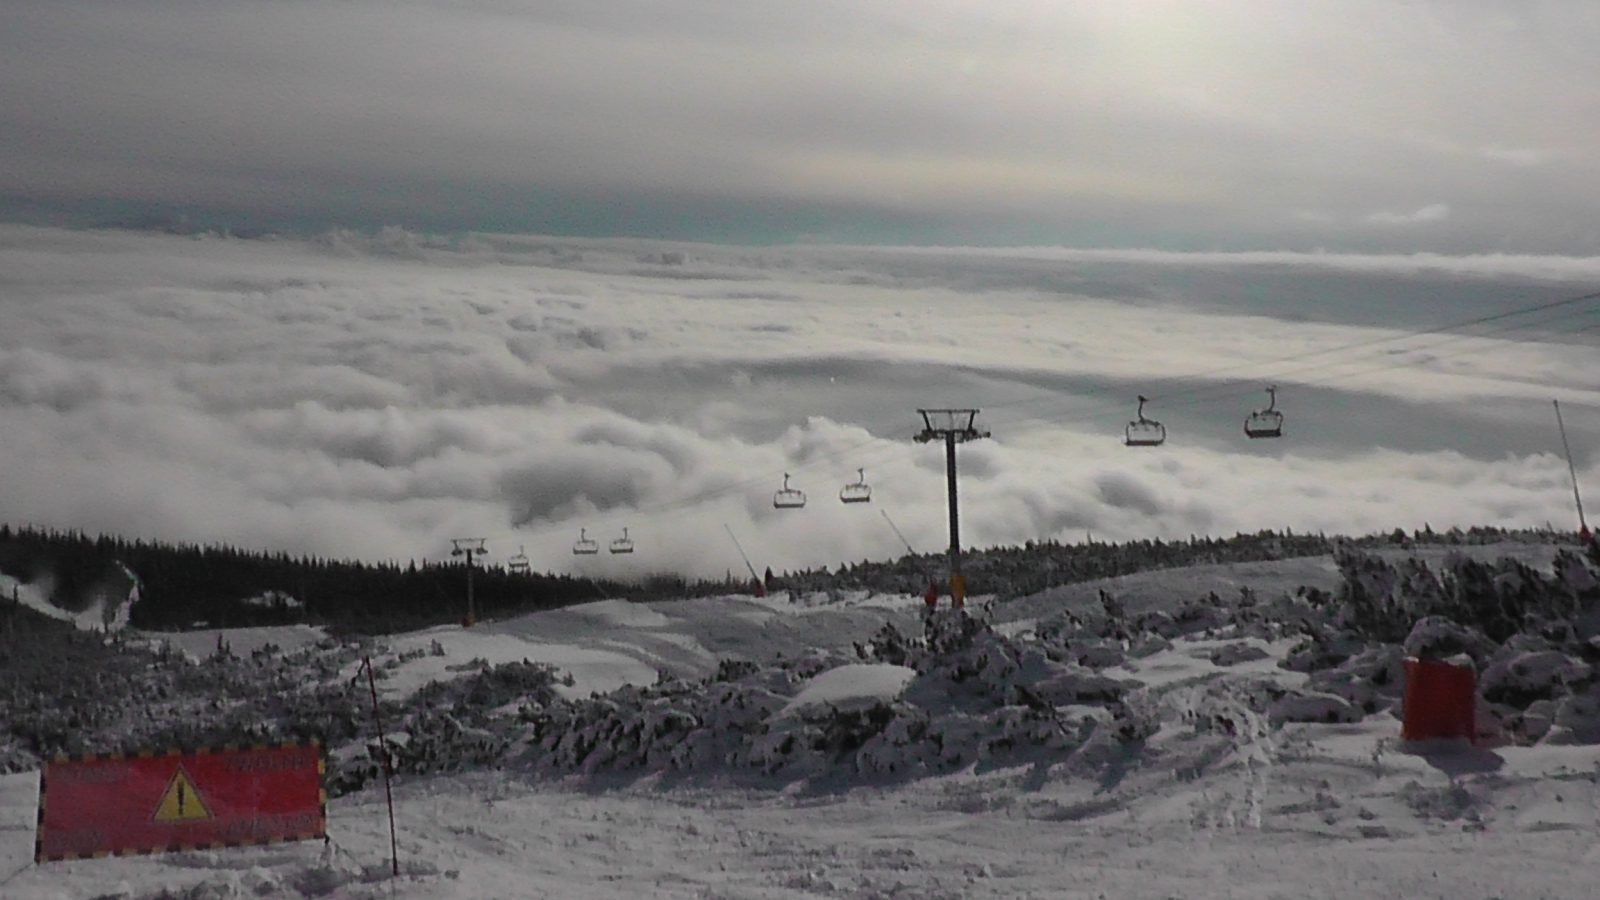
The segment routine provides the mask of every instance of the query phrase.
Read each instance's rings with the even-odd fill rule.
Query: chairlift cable
[[[1600,298],[1600,291],[1507,311],[1444,324],[1425,329],[1416,329],[1397,334],[1351,342],[1304,353],[1295,354],[1264,360],[1239,363],[1182,376],[1183,381],[1212,380],[1217,376],[1280,363],[1292,363],[1315,357],[1379,346],[1417,337],[1454,331],[1476,325],[1499,321],[1533,313],[1570,306]],[[1060,395],[1051,394],[1045,397],[1029,398],[985,404],[986,412],[1041,401]],[[1162,395],[1153,395],[1151,399],[1164,401],[1208,390],[1200,388],[1178,391]],[[1454,340],[1477,335],[1445,335],[1445,340]],[[1529,326],[1516,325],[1507,330],[1515,330]]]
[[[1214,403],[1246,395],[1236,389],[1218,385],[1176,391],[1152,396],[1152,400],[1187,396],[1195,399],[1209,392],[1215,396],[1180,405],[1186,407]],[[1399,360],[1357,370],[1333,374],[1316,379],[1291,377],[1304,386],[1317,386],[1386,370],[1415,367],[1417,360]],[[1064,419],[1057,417],[1030,416],[1019,419],[1007,420],[1002,417],[1001,423],[1013,425],[1032,424],[1056,424],[1091,421],[1087,416]],[[1069,399],[1108,407],[1120,405],[1120,401],[1109,397],[1095,397],[1076,394]],[[1445,361],[1482,352],[1481,348],[1470,348],[1456,354],[1438,354],[1433,358],[1438,361]],[[1367,360],[1356,359],[1319,364],[1307,371],[1330,366],[1358,364]],[[1565,330],[1565,334],[1587,333],[1600,328],[1600,322],[1579,328]],[[1471,335],[1455,335],[1445,340],[1456,340],[1487,336]],[[1436,344],[1420,347],[1408,348],[1407,353],[1428,349]],[[1518,345],[1530,343],[1525,341],[1512,341]]]
[[[1300,354],[1238,364],[1181,376],[1161,376],[1159,380],[1183,380],[1210,379],[1217,375],[1254,368],[1263,370],[1279,381],[1292,381],[1312,385],[1388,369],[1415,366],[1415,360],[1388,362],[1356,372],[1341,373],[1322,378],[1306,378],[1307,373],[1371,361],[1372,356],[1330,360],[1296,368],[1270,369],[1273,365],[1381,345],[1546,311],[1600,298],[1600,291],[1560,300],[1393,335],[1348,343]],[[1486,334],[1442,334],[1436,341],[1404,348],[1404,353],[1415,353],[1456,342],[1476,339],[1493,340],[1500,335],[1544,327],[1575,317],[1594,315],[1597,310],[1591,308],[1568,309],[1556,315],[1533,321],[1508,323]],[[1229,385],[1208,384],[1149,396],[1164,403],[1181,398],[1207,398],[1203,402],[1218,402],[1246,395]],[[1029,405],[1062,401],[1061,392],[1049,392],[1037,396],[986,404],[986,410],[997,411]],[[1081,394],[1070,395],[1070,399],[1120,406],[1121,401],[1110,397],[1087,397]],[[1032,422],[1048,423],[1059,419],[1034,416],[1008,421],[1002,412],[998,422],[1018,424]],[[1567,335],[1592,331],[1597,324],[1563,331]],[[1441,355],[1436,359],[1450,359],[1463,354]],[[1478,353],[1477,348],[1462,353]]]
[[[1438,341],[1404,350],[1411,353],[1445,344],[1474,338],[1491,339],[1496,335],[1535,328],[1595,312],[1588,309],[1571,310],[1540,321],[1507,324],[1490,334],[1442,334],[1449,331],[1507,320],[1600,299],[1599,291],[1553,301],[1415,330],[1272,359],[1242,363],[1182,376],[1183,380],[1206,379],[1233,372],[1382,346],[1422,336],[1441,334]],[[769,480],[777,473],[767,473],[732,484],[709,488],[690,495],[628,510],[630,516],[648,516],[687,507],[749,489]],[[1044,402],[1080,402],[1107,408],[1120,404],[1110,398],[1051,392],[1039,396],[985,404],[986,411],[1014,408]],[[846,459],[881,439],[871,434],[863,440],[801,463],[790,463],[790,470],[804,470]],[[1405,360],[1317,379],[1294,379],[1294,369],[1278,373],[1278,380],[1296,381],[1312,386],[1384,370],[1416,366],[1415,360]],[[1218,400],[1247,395],[1231,388],[1225,392],[1217,385],[1153,395],[1151,399],[1164,401],[1181,397],[1196,397],[1215,392]],[[887,462],[899,463],[916,451],[912,448],[886,445],[867,452]],[[1059,424],[1094,421],[1087,415],[1066,419],[1032,416],[1011,420],[1009,424]],[[1360,364],[1362,358],[1323,362],[1299,371],[1312,371],[1330,366]],[[1564,331],[1564,335],[1588,332],[1600,327],[1600,323]],[[565,526],[553,524],[530,532],[536,534],[551,533]]]

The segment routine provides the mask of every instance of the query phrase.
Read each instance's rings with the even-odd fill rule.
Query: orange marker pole
[[[375,678],[369,657],[363,656],[363,662],[367,671],[375,721],[378,733],[381,753],[383,757],[382,764],[391,839],[391,853],[393,874],[397,879],[400,874],[397,851],[397,842],[391,786],[391,759],[379,713],[378,700],[375,687]]]

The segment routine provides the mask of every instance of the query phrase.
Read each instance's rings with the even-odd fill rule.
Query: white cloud
[[[1379,211],[1365,217],[1366,222],[1382,225],[1408,225],[1441,222],[1449,218],[1451,210],[1447,204],[1437,203],[1424,206],[1411,212],[1400,213],[1389,211]]]
[[[1550,161],[1559,154],[1534,148],[1510,148],[1494,146],[1480,148],[1479,152],[1486,158],[1515,167],[1525,168],[1543,165]]]
[[[1481,524],[1536,525],[1570,518],[1564,464],[1547,452],[1548,397],[1561,396],[1580,447],[1596,433],[1600,358],[1588,344],[1530,342],[1527,335],[1435,335],[1347,349],[1401,332],[1325,322],[1207,307],[1160,275],[1179,263],[1169,255],[745,248],[569,240],[530,264],[509,240],[486,235],[464,253],[391,233],[382,242],[422,248],[413,255],[283,241],[274,244],[0,228],[0,266],[29,300],[0,305],[0,502],[7,520],[144,537],[369,558],[438,557],[458,535],[487,535],[498,559],[524,544],[536,567],[622,575],[669,569],[710,576],[743,566],[722,527],[731,527],[762,567],[791,568],[898,554],[901,546],[878,512],[886,509],[920,551],[939,550],[946,538],[942,447],[914,445],[915,407],[975,404],[995,437],[960,449],[964,536],[975,545],[1082,534],[1112,539],[1279,528],[1338,531]],[[1074,267],[1123,264],[1127,295],[1092,297],[1031,287],[1039,266]],[[1290,437],[1273,447],[1244,446],[1236,431],[1266,378],[1280,384]],[[1120,446],[1119,431],[1141,389],[1174,434],[1167,447],[1143,454]],[[1416,260],[1266,256],[1245,265],[1317,273],[1333,265],[1412,278]],[[568,549],[582,527],[604,543],[628,528],[639,548],[635,556],[578,559]],[[1434,260],[1426,265],[1478,274],[1463,286],[1522,271],[1525,260]],[[862,467],[875,492],[871,507],[845,507],[835,495]],[[811,500],[802,512],[771,507],[784,471]],[[1232,258],[1200,255],[1186,271],[1207,272]],[[1593,262],[1533,262],[1567,276]],[[693,265],[722,278],[672,278]],[[685,254],[682,264],[660,265],[661,252]]]

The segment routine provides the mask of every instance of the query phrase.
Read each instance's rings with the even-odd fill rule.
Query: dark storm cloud
[[[0,210],[14,217],[186,227],[215,223],[257,229],[403,223],[415,226],[768,241],[808,236],[845,240],[1143,246],[1588,251],[1598,248],[1595,90],[1600,19],[1587,3],[1222,2],[1201,6],[1169,0],[1069,4],[620,2],[543,4],[278,0],[237,5],[168,0],[128,3],[16,0],[0,16]]]

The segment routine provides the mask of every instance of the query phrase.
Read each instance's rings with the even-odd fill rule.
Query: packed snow
[[[845,708],[864,705],[868,706],[896,699],[916,675],[916,670],[904,666],[885,664],[846,664],[814,676],[787,704],[780,715],[809,707],[822,706]]]
[[[401,877],[390,878],[388,825],[370,737],[330,748],[329,842],[30,865],[38,773],[0,775],[0,894],[9,900],[72,898],[718,898],[1320,898],[1573,898],[1591,896],[1600,849],[1600,710],[1594,707],[1600,647],[1593,569],[1544,553],[1530,569],[1455,556],[1410,569],[1403,554],[1205,566],[1128,576],[927,615],[913,595],[822,601],[737,597],[643,604],[614,600],[502,621],[395,635],[355,649],[325,638],[304,649],[336,661],[330,683],[352,682],[366,654],[395,704],[460,686],[397,727],[395,807]],[[1480,673],[1479,701],[1493,729],[1478,741],[1400,741],[1400,661],[1405,651],[1465,653]],[[1481,584],[1503,596],[1529,597],[1515,621],[1468,628],[1426,611],[1469,601],[1462,585]],[[242,632],[220,636],[237,649],[255,639]]]

